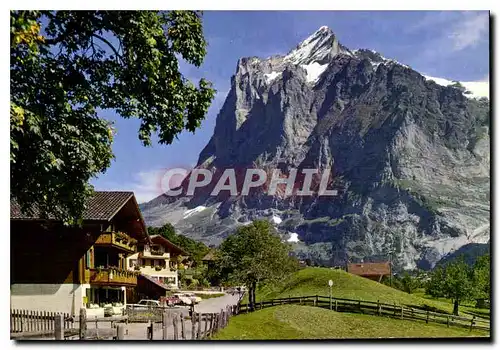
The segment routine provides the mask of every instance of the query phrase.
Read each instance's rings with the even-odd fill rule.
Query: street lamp
[[[331,280],[328,281],[329,288],[330,304],[330,310],[332,310],[332,291],[333,281]]]

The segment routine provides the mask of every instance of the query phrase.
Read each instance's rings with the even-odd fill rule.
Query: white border
[[[4,54],[0,56],[2,63],[4,77],[1,81],[2,91],[2,109],[6,114],[9,109],[9,82],[7,70],[9,58],[7,50],[9,43],[8,25],[10,21],[8,15],[8,9],[97,9],[121,9],[125,10],[142,9],[192,9],[215,10],[488,10],[492,10],[493,14],[497,13],[498,2],[482,0],[468,1],[449,1],[421,0],[413,2],[388,0],[366,1],[353,0],[345,1],[320,0],[312,1],[283,1],[255,0],[239,2],[235,0],[214,1],[198,0],[167,1],[163,0],[150,1],[146,0],[125,2],[119,1],[88,0],[84,2],[74,3],[62,0],[50,1],[19,0],[12,3],[2,2],[1,18],[2,22],[1,41]],[[199,347],[206,348],[243,346],[273,348],[297,347],[312,346],[322,348],[365,348],[367,344],[318,343],[313,345],[309,343],[263,343],[259,344],[251,343],[234,344],[208,343],[206,344],[187,344],[182,347]],[[9,252],[10,243],[9,234],[9,219],[7,214],[10,203],[7,195],[10,191],[8,174],[5,170],[1,175],[0,181],[1,191],[4,195],[0,203],[2,211],[6,215],[1,223],[1,231],[4,237],[2,258],[4,274],[10,265]],[[2,343],[10,347],[14,346],[14,342],[10,341],[9,325],[10,291],[10,285],[5,275],[1,280],[3,287],[2,307],[5,315],[2,319],[3,329]],[[2,164],[7,165],[9,161],[9,127],[6,115],[0,119],[3,124],[0,130],[5,135],[1,139],[3,143],[1,149]],[[381,344],[377,347],[397,346],[405,348],[409,347],[422,346],[441,349],[455,347],[462,344],[432,344],[419,343],[417,339],[414,345],[409,343],[393,344]],[[173,343],[163,344],[156,342],[152,344],[141,343],[141,345],[128,344],[133,347],[142,348],[142,344],[149,346],[176,347]],[[498,252],[499,237],[493,231],[491,236],[496,236],[494,252]],[[494,131],[498,138],[500,121],[496,121]],[[495,217],[500,218],[500,210],[497,206],[494,213]],[[498,101],[498,90],[490,99]],[[123,346],[125,343],[110,343],[109,346]],[[500,194],[497,186],[494,194],[498,198]],[[495,45],[498,49],[498,37],[494,36]],[[470,343],[463,343],[464,346],[470,347],[475,345]],[[493,153],[496,165],[500,160]],[[51,347],[51,343],[38,346]],[[75,346],[69,342],[66,346]],[[497,265],[499,259],[494,259]],[[499,169],[494,169],[497,174]],[[497,149],[496,144],[492,148]]]

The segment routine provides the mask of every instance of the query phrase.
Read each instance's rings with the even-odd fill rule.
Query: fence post
[[[198,326],[197,339],[201,339],[201,313],[198,313]]]
[[[381,311],[380,300],[377,300],[377,312],[379,316],[381,315]]]
[[[64,318],[63,314],[56,314],[55,317],[55,340],[64,340],[64,328],[63,321],[64,323]]]
[[[427,310],[426,323],[429,323],[429,310]]]
[[[203,338],[207,336],[208,332],[208,314],[205,314],[204,330],[204,334]]]
[[[168,326],[168,314],[166,310],[164,310],[162,316],[162,338],[163,340],[167,340],[168,338],[168,330],[167,332]]]
[[[81,340],[85,339],[86,333],[87,324],[86,322],[87,318],[86,314],[86,310],[85,308],[81,308],[80,310],[79,321],[79,339]]]
[[[148,329],[148,340],[153,340],[153,323],[150,319]]]
[[[396,316],[396,302],[394,302],[394,316]]]
[[[214,313],[213,316],[213,326],[211,330],[211,335],[213,336],[217,331],[218,316],[219,315]]]
[[[25,331],[24,326],[25,320],[24,322],[25,310],[22,310],[21,313],[20,317],[21,323],[21,330],[20,330],[21,332]]]
[[[185,330],[185,321],[183,315],[180,316],[181,326],[181,339],[184,340],[186,339]]]
[[[119,340],[124,340],[125,334],[125,325],[121,323],[119,324],[117,324],[117,335],[116,339]]]
[[[213,334],[214,320],[214,315],[212,312],[210,315],[210,321],[209,332],[211,336]]]
[[[450,318],[451,317],[447,316],[447,327],[451,326],[450,325]]]
[[[471,321],[470,330],[471,332],[475,323],[475,317],[474,315]]]
[[[337,313],[338,309],[338,302],[339,301],[335,300],[335,310]]]
[[[95,322],[96,334],[96,339],[99,339],[98,330],[98,318],[96,314],[95,318]]]
[[[192,340],[196,339],[195,333],[196,331],[194,330],[196,330],[195,326],[196,318],[196,314],[193,312],[191,319],[191,328],[192,334],[191,338]]]
[[[176,314],[174,314],[173,321],[173,336],[174,340],[178,340],[178,319]]]
[[[404,309],[402,305],[401,308],[401,319],[405,318],[403,317],[404,311]]]

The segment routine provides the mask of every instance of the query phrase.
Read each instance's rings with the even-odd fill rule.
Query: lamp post
[[[333,281],[331,280],[328,281],[329,289],[330,305],[330,310],[332,310],[332,291]]]

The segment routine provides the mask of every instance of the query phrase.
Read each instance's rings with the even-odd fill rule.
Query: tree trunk
[[[251,284],[249,287],[249,291],[247,292],[249,292],[248,296],[249,302],[249,308],[252,312],[253,310],[253,304],[254,306],[253,297],[254,292]]]
[[[458,316],[459,312],[459,300],[457,299],[454,300],[454,305],[453,314],[457,316]]]
[[[253,296],[252,309],[253,311],[256,303],[256,282],[253,282],[252,284]]]

